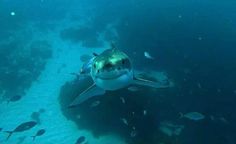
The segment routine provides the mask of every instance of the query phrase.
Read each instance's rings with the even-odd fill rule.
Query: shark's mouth
[[[95,78],[103,80],[114,80],[119,78],[125,75],[128,75],[128,71],[126,70],[122,70],[124,71],[117,71],[109,72],[105,72],[102,74],[96,75]]]
[[[113,80],[117,79],[122,76],[126,74],[119,74],[121,75],[117,75],[112,77],[100,76],[95,77],[102,80]]]

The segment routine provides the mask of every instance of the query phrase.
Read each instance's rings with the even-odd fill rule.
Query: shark
[[[156,88],[166,88],[170,87],[168,85],[164,85],[154,81],[139,77],[139,76],[135,75],[134,69],[132,65],[132,63],[128,55],[126,54],[122,51],[118,49],[113,45],[112,44],[111,48],[107,49],[100,54],[94,54],[93,60],[90,67],[89,76],[92,78],[93,82],[88,88],[83,91],[73,100],[69,106],[69,107],[73,107],[79,105],[92,97],[104,95],[107,91],[113,91],[128,87],[131,85],[135,85],[151,87]]]

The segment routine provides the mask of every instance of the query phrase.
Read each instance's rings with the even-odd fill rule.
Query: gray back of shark
[[[94,83],[77,96],[74,100],[69,106],[70,107],[74,107],[95,96],[99,96],[104,95],[106,91],[112,91],[127,87],[132,84],[133,85],[138,85],[151,87],[158,88],[167,88],[170,86],[160,84],[160,83],[149,80],[135,76],[131,61],[129,57],[123,52],[117,49],[113,47],[113,48],[105,50],[105,51],[95,57],[92,64],[90,75],[93,80]]]

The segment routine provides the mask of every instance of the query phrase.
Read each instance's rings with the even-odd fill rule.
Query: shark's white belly
[[[106,80],[97,78],[98,79],[93,79],[96,85],[101,88],[105,90],[115,90],[123,88],[131,84],[133,79],[133,72],[130,72],[126,74],[119,77],[115,79],[110,79]]]

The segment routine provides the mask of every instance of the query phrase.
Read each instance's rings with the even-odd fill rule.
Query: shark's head
[[[91,73],[92,78],[96,85],[106,90],[114,90],[122,88],[130,84],[133,79],[133,71],[130,59],[129,58],[126,54],[118,50],[118,49],[113,48],[111,49],[106,50],[95,58],[92,64]]]

